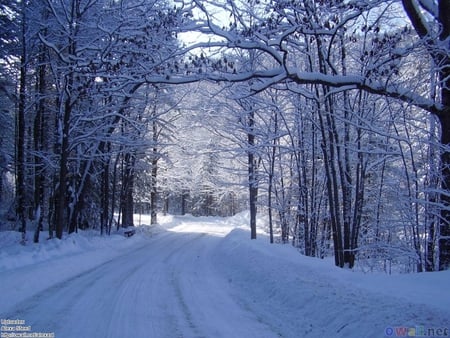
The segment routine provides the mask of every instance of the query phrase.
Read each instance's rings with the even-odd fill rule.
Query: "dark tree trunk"
[[[334,160],[334,152],[333,145],[330,143],[332,139],[332,135],[327,134],[327,129],[329,132],[329,128],[324,125],[324,120],[321,115],[319,112],[319,118],[322,134],[322,148],[323,152],[326,177],[327,192],[329,208],[331,231],[333,239],[334,252],[335,256],[335,266],[344,267],[344,258],[341,223],[339,216],[339,203],[337,181],[337,175]]]
[[[25,241],[26,232],[25,207],[25,100],[26,72],[25,55],[22,56],[20,71],[20,77],[19,100],[17,115],[17,146],[16,150],[17,162],[17,167],[16,171],[17,179],[17,194],[17,214],[20,224],[20,230],[22,233],[22,240]],[[24,46],[22,54],[26,52],[25,48]],[[23,41],[24,45],[27,42]]]
[[[181,214],[184,215],[186,214],[187,208],[187,197],[190,195],[185,191],[182,192],[181,201]]]
[[[123,178],[123,190],[121,206],[122,204],[122,227],[134,226],[133,216],[134,212],[133,190],[134,188],[134,155],[127,153],[125,156],[125,170]]]
[[[274,124],[274,136],[270,151],[270,166],[269,171],[268,194],[268,203],[269,229],[269,233],[270,243],[274,243],[273,224],[272,198],[273,192],[273,181],[275,169],[276,153],[278,139],[276,136],[278,132],[278,112],[274,112],[274,118],[273,116]]]
[[[297,145],[299,150],[296,156],[297,169],[298,173],[298,203],[297,218],[299,223],[303,224],[304,232],[304,237],[305,255],[310,256],[315,256],[315,233],[314,224],[311,220],[309,212],[309,203],[308,196],[310,189],[308,186],[305,149],[305,145],[304,134],[301,130],[301,121],[297,121],[298,135],[299,140]]]
[[[116,205],[116,196],[117,176],[117,168],[119,163],[120,157],[120,153],[118,153],[115,160],[113,169],[112,186],[111,201],[111,205],[109,217],[109,223],[112,228],[114,217],[114,213]],[[117,231],[119,228],[120,222],[119,224],[120,217],[120,213],[118,218],[117,225]],[[119,214],[121,210],[119,206]]]
[[[40,154],[43,149],[43,136],[44,132],[43,127],[43,119],[45,110],[43,96],[45,89],[45,66],[42,57],[40,57],[41,65],[39,66],[37,83],[38,85],[39,100],[36,114],[34,122],[34,150],[35,154],[34,159],[34,184],[35,188],[34,193],[34,200],[35,220],[36,226],[34,240],[35,244],[39,242],[39,233],[42,229],[42,216],[41,207],[44,203],[43,199],[44,193],[44,186],[43,186],[45,179],[43,170],[44,170]]]
[[[441,128],[441,139],[442,151],[441,155],[442,187],[443,191],[441,195],[441,199],[443,203],[443,208],[441,212],[440,234],[439,241],[439,270],[445,270],[450,268],[450,149],[449,151],[450,143],[450,58],[447,49],[447,53],[440,54],[437,58],[438,60],[439,78],[441,82],[441,103],[447,109],[439,117]],[[450,1],[446,0],[439,0],[439,21],[442,23],[440,39],[442,44],[450,38]]]
[[[102,183],[101,206],[101,232],[103,235],[103,230],[105,230],[107,234],[110,234],[111,225],[109,223],[109,209],[110,179],[110,175],[109,171],[110,171],[109,159],[107,159],[103,165],[102,174]]]
[[[166,216],[169,210],[169,197],[167,193],[164,193],[163,210],[163,215]]]
[[[16,131],[17,135],[16,142],[16,158],[17,162],[16,173],[17,179],[16,184],[17,206],[16,212],[20,225],[20,230],[22,233],[22,240],[24,243],[26,236],[25,202],[25,120],[26,92],[27,59],[26,54],[27,53],[25,33],[26,27],[25,6],[25,0],[22,7],[22,44],[19,86],[19,98],[17,116],[17,122]]]
[[[439,270],[445,270],[450,268],[450,153],[449,149],[450,145],[450,115],[445,116],[441,115],[439,120],[441,124],[441,143],[444,149],[442,150],[441,157],[442,190],[441,199],[442,204],[439,239],[438,246],[439,244]],[[446,89],[446,100],[450,101],[450,92]],[[450,102],[447,103],[447,107],[450,107]],[[448,85],[450,85],[450,80],[448,80]],[[449,73],[448,77],[450,77]]]
[[[74,104],[76,99],[75,88],[75,64],[66,64],[68,71],[64,78],[63,99],[62,105],[59,110],[62,111],[62,128],[60,137],[61,141],[59,164],[58,187],[56,195],[55,226],[56,237],[60,239],[62,238],[64,226],[68,219],[68,172],[68,166],[70,147],[70,141],[69,137],[70,131],[70,121]],[[70,11],[70,27],[68,41],[68,54],[71,58],[76,59],[77,49],[76,38],[79,28],[77,23],[81,19],[80,4],[80,0],[72,0]]]
[[[159,157],[158,156],[158,150],[156,146],[158,141],[158,127],[156,119],[156,112],[154,112],[155,117],[152,123],[152,140],[154,145],[152,151],[153,157],[151,163],[151,187],[150,198],[151,220],[151,224],[157,224],[157,183],[158,161]]]
[[[450,153],[449,149],[450,143],[450,60],[448,52],[448,44],[446,42],[450,36],[450,1],[446,0],[438,0],[438,17],[434,19],[437,19],[440,31],[439,41],[435,41],[431,39],[432,33],[424,23],[424,19],[420,12],[417,8],[417,4],[411,0],[402,0],[403,7],[416,31],[419,37],[423,39],[428,47],[428,51],[433,60],[439,75],[441,93],[441,103],[443,108],[438,115],[441,127],[441,167],[442,189],[441,197],[442,207],[440,215],[439,234],[438,238],[439,258],[439,270],[445,270],[450,268]]]
[[[157,171],[157,160],[152,160],[151,181],[150,205],[151,213],[151,224],[157,224]]]
[[[69,147],[69,134],[71,109],[72,109],[69,96],[65,100],[62,125],[63,125],[62,136],[62,140],[60,152],[58,183],[58,187],[56,195],[55,208],[55,230],[57,238],[61,239],[63,234],[64,224],[67,219],[66,215],[67,211],[67,180],[68,172],[67,168]]]
[[[101,184],[100,207],[100,219],[101,235],[105,230],[107,234],[110,234],[111,225],[109,222],[109,209],[110,187],[110,162],[111,158],[110,151],[110,142],[101,142],[99,148],[99,152],[103,159],[101,164],[102,168],[101,173]]]
[[[254,112],[250,111],[248,114],[248,128],[247,135],[248,149],[247,151],[248,159],[249,199],[250,217],[250,221],[251,239],[256,239],[257,236],[256,231],[257,202],[258,189],[257,174],[257,165],[255,155],[255,146],[254,123]]]
[[[71,175],[71,179],[67,182],[70,184],[72,191],[72,199],[70,203],[68,224],[69,222],[69,233],[76,232],[80,228],[85,229],[89,227],[88,221],[82,217],[82,212],[85,206],[85,202],[86,196],[91,189],[90,177],[90,173],[92,166],[92,158],[82,162],[81,168],[78,174]]]

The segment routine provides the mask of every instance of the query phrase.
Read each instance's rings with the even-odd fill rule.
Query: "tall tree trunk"
[[[45,81],[45,67],[43,55],[44,51],[41,47],[41,52],[39,57],[40,63],[37,74],[38,75],[37,84],[37,91],[39,95],[36,114],[34,122],[34,150],[35,154],[34,159],[34,187],[35,185],[34,200],[35,220],[36,226],[34,240],[35,244],[39,242],[39,233],[42,229],[43,212],[40,211],[44,203],[43,196],[44,198],[44,183],[45,181],[43,164],[41,158],[42,154],[40,154],[43,149],[43,136],[44,132],[43,128],[44,122],[44,113],[45,109],[43,96],[44,96],[46,86]]]
[[[101,182],[100,209],[100,225],[101,235],[105,230],[107,234],[111,234],[110,233],[111,224],[109,222],[109,209],[110,187],[110,164],[111,160],[110,149],[111,147],[110,142],[106,142],[102,141],[98,148],[101,155],[102,160],[101,165]]]
[[[300,115],[300,111],[297,110],[295,120],[296,134],[297,140],[295,141],[291,136],[291,141],[293,149],[299,149],[294,152],[295,168],[297,172],[294,176],[297,182],[297,211],[296,220],[298,231],[298,239],[300,245],[301,233],[303,229],[303,236],[304,252],[306,256],[313,256],[314,248],[315,236],[313,223],[311,221],[309,211],[309,191],[307,175],[307,147],[306,145],[304,121]]]
[[[102,167],[101,172],[101,179],[100,185],[101,189],[100,198],[100,232],[102,236],[105,232],[108,233],[108,223],[109,215],[108,211],[109,207],[109,161],[101,164]]]
[[[152,162],[151,177],[151,187],[150,198],[151,220],[151,224],[157,224],[157,166],[158,160],[153,158]]]
[[[121,204],[122,206],[122,227],[134,226],[133,216],[134,214],[134,203],[133,199],[134,179],[134,155],[130,153],[126,153],[124,161],[125,161],[125,171],[123,177],[123,191]]]
[[[68,220],[67,186],[68,182],[68,166],[70,147],[70,141],[69,137],[70,131],[70,121],[76,98],[75,91],[75,80],[76,64],[72,63],[65,64],[68,71],[64,79],[64,85],[63,92],[61,96],[62,100],[60,109],[62,117],[60,135],[61,143],[58,182],[58,187],[56,195],[55,225],[56,237],[61,239],[63,234],[64,225]],[[68,47],[67,52],[70,58],[76,59],[77,51],[77,43],[76,39],[79,27],[78,23],[81,19],[80,4],[80,0],[72,0],[70,6],[70,23],[68,41]]]
[[[20,224],[20,230],[22,233],[22,240],[25,241],[26,234],[25,207],[25,82],[26,66],[24,63],[20,68],[20,77],[19,100],[17,115],[17,147],[16,151],[17,161],[17,167],[16,171],[17,179],[16,187],[17,195],[17,214]]]
[[[71,184],[72,194],[72,199],[70,203],[68,222],[69,224],[69,233],[76,232],[80,227],[87,228],[89,224],[88,224],[87,220],[82,218],[82,212],[85,206],[85,202],[87,194],[91,189],[91,183],[90,178],[92,174],[91,170],[92,171],[94,159],[89,157],[89,159],[83,160],[81,164],[77,174],[71,175],[71,179],[67,181]]]
[[[117,177],[117,170],[120,158],[120,153],[118,153],[115,160],[113,169],[112,186],[111,201],[111,205],[109,217],[109,224],[111,224],[111,228],[112,227],[114,219],[114,213],[116,206],[116,197]],[[119,206],[119,214],[117,220],[117,230],[119,230],[119,228],[120,222],[119,224],[121,208]]]
[[[273,196],[273,191],[274,179],[276,156],[276,152],[279,140],[278,135],[277,137],[278,131],[278,112],[274,110],[273,117],[274,128],[273,133],[273,138],[269,153],[269,158],[270,162],[269,164],[268,191],[268,206],[269,228],[269,237],[270,243],[274,243],[273,218],[272,202]]]
[[[154,112],[154,118],[152,122],[152,136],[153,146],[152,150],[151,173],[151,187],[150,198],[151,220],[151,224],[157,224],[157,184],[158,162],[159,158],[157,145],[158,141],[158,128],[156,116],[156,111]],[[155,105],[155,110],[156,110],[156,103]]]
[[[346,216],[345,212],[343,212],[343,225],[340,212],[341,203],[339,196],[338,174],[341,175],[341,190],[343,207],[346,212],[349,205],[343,201],[348,198],[347,184],[345,183],[344,170],[342,166],[342,157],[340,153],[338,136],[334,119],[335,102],[333,100],[333,96],[329,94],[330,90],[326,85],[320,86],[316,85],[316,96],[326,98],[316,103],[319,116],[319,123],[321,131],[322,139],[321,145],[324,158],[324,164],[325,170],[331,232],[332,232],[335,260],[335,266],[344,267],[349,257],[345,254],[350,244],[350,225]],[[317,36],[317,60],[320,72],[327,75],[327,63],[323,45],[321,38]],[[311,59],[311,70],[313,70],[313,64]]]
[[[337,129],[334,124],[334,128],[336,137],[335,138],[338,145],[338,154],[343,206],[344,241],[344,261],[350,269],[354,267],[357,244],[357,236],[358,230],[353,227],[359,227],[359,223],[353,218],[358,216],[358,204],[362,205],[361,197],[358,193],[353,194],[354,188],[351,169],[352,168],[349,150],[352,146],[350,138],[350,122],[351,108],[349,94],[346,90],[342,93],[344,102],[344,131],[343,144],[339,144]],[[347,76],[346,53],[345,41],[342,34],[339,39],[341,54],[341,62],[343,75]],[[352,215],[352,206],[355,208]],[[358,184],[358,188],[363,186]]]
[[[247,152],[248,162],[248,176],[249,198],[250,217],[250,221],[251,239],[256,239],[257,236],[256,231],[257,202],[258,189],[257,174],[257,166],[255,152],[254,117],[254,113],[252,109],[248,112],[247,121],[247,146],[248,148]]]
[[[112,225],[109,223],[109,209],[110,187],[110,161],[109,156],[103,164],[102,175],[102,181],[101,210],[101,232],[103,235],[103,228],[109,236]]]
[[[16,211],[20,226],[20,230],[22,233],[22,241],[25,242],[26,236],[25,202],[25,120],[26,94],[27,57],[26,24],[26,1],[22,1],[22,32],[21,41],[22,47],[20,60],[19,87],[19,98],[17,114],[17,122],[16,131],[17,135],[16,140],[16,150],[17,164],[16,171],[17,179],[16,183],[17,205]]]
[[[445,270],[450,268],[450,58],[447,49],[447,53],[442,55],[437,64],[440,70],[439,75],[439,79],[441,83],[441,101],[446,111],[439,116],[441,127],[441,144],[443,148],[441,156],[442,176],[442,184],[443,191],[441,198],[443,205],[441,217],[439,244],[439,270]],[[442,24],[440,38],[442,44],[446,43],[448,49],[448,40],[450,36],[450,1],[446,0],[439,0],[439,20]]]
[[[439,77],[441,92],[441,103],[443,107],[442,112],[438,116],[441,127],[441,166],[442,190],[441,197],[442,207],[440,217],[438,248],[439,248],[439,270],[445,270],[450,268],[450,149],[450,60],[448,52],[448,39],[450,36],[450,1],[446,0],[438,0],[438,15],[436,18],[440,32],[439,41],[431,41],[432,33],[424,22],[425,20],[418,8],[417,3],[413,0],[402,0],[403,7],[415,29],[419,37],[423,39],[428,47],[428,51],[433,60],[437,70]]]
[[[181,196],[181,215],[185,215],[187,211],[187,199],[189,195],[189,194],[187,190],[183,190]]]
[[[436,146],[438,142],[436,139],[436,129],[437,121],[435,116],[430,116],[430,133],[428,156],[429,169],[428,176],[428,182],[427,186],[429,191],[426,198],[429,203],[425,206],[425,226],[427,227],[426,256],[425,268],[428,272],[433,271],[438,268],[436,265],[436,247],[437,249],[436,237],[439,224],[439,210],[437,206],[439,202],[439,195],[437,192],[439,185],[439,176],[436,153],[437,155],[440,149]]]
[[[450,149],[449,151],[450,143],[450,115],[445,116],[441,115],[439,119],[441,124],[441,143],[444,149],[442,150],[441,157],[442,191],[441,198],[442,204],[439,240],[439,270],[445,270],[450,268]],[[446,89],[446,103],[447,107],[450,107],[450,91]],[[447,82],[447,85],[450,85],[450,78]],[[450,77],[450,73],[446,76]]]
[[[333,144],[333,136],[330,127],[330,119],[329,112],[324,112],[319,110],[319,119],[322,136],[322,147],[324,159],[324,163],[327,180],[327,192],[330,217],[330,222],[333,240],[335,259],[335,265],[341,267],[345,266],[342,234],[341,224],[339,214],[339,191],[337,183],[338,179],[335,164],[335,152]],[[322,114],[326,115],[325,120],[322,116]]]
[[[68,169],[67,169],[69,150],[69,136],[71,108],[70,97],[66,97],[63,111],[61,143],[58,180],[58,187],[56,195],[55,208],[55,230],[57,238],[61,239],[63,234],[64,225],[67,220],[66,214],[67,210],[67,183]],[[65,85],[71,87],[72,83],[71,77],[69,74],[69,82]]]

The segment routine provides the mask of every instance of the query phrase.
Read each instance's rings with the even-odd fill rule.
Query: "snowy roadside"
[[[10,270],[36,264],[55,259],[59,259],[81,254],[85,254],[92,251],[98,251],[104,249],[121,249],[132,245],[140,237],[135,237],[128,240],[120,233],[114,233],[110,236],[101,236],[98,231],[87,230],[68,235],[65,233],[62,240],[55,238],[48,240],[46,232],[41,232],[39,243],[34,243],[28,239],[26,245],[20,245],[21,234],[16,231],[8,231],[0,232],[0,273]]]
[[[81,231],[69,235],[64,234],[62,241],[56,238],[49,240],[45,239],[46,234],[42,233],[40,243],[35,243],[28,241],[26,245],[19,244],[21,234],[13,231],[0,232],[0,283],[3,291],[1,310],[6,312],[9,307],[42,291],[99,266],[120,256],[133,251],[147,243],[146,238],[159,231],[146,226],[137,227],[137,235],[127,238],[121,233],[115,233],[110,236],[102,236],[96,231]]]
[[[258,314],[260,320],[278,328],[281,337],[380,337],[401,335],[404,330],[416,335],[423,331],[427,335],[435,330],[450,337],[450,294],[448,290],[450,271],[443,272],[401,275],[369,274],[334,267],[330,261],[302,256],[290,245],[270,245],[267,238],[261,235],[257,241],[249,241],[249,231],[235,228],[222,242],[215,258],[215,264],[227,277],[235,292],[235,297],[241,300],[243,306]]]

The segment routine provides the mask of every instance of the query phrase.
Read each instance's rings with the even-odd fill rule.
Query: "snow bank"
[[[64,234],[62,241],[56,238],[45,240],[46,234],[41,234],[41,240],[38,244],[28,241],[25,246],[20,244],[21,233],[12,231],[0,232],[0,283],[3,290],[9,291],[2,293],[2,310],[7,311],[10,305],[15,304],[42,291],[97,267],[119,256],[132,251],[146,243],[145,238],[153,233],[148,227],[137,227],[138,234],[126,239],[122,234],[116,233],[109,236],[101,236],[97,231],[81,231],[69,235]]]
[[[303,256],[289,245],[269,245],[267,237],[260,235],[258,240],[250,241],[248,231],[240,228],[232,231],[222,242],[219,250],[215,256],[216,266],[223,272],[234,287],[237,298],[241,299],[244,306],[257,313],[263,322],[270,323],[276,327],[281,337],[380,337],[387,336],[397,328],[449,328],[450,294],[448,290],[449,272],[390,276],[367,274],[332,267],[331,262]]]
[[[101,236],[98,231],[90,230],[69,234],[63,234],[63,239],[52,238],[47,240],[48,232],[42,232],[40,236],[40,243],[34,243],[28,239],[25,245],[19,244],[21,239],[21,233],[16,231],[8,231],[0,232],[0,273],[11,269],[33,265],[54,259],[59,259],[91,252],[104,250],[112,252],[134,246],[138,242],[142,240],[142,236],[138,236],[128,239],[124,238],[122,228],[120,232],[115,232],[110,236]],[[136,228],[139,233],[151,235],[149,227],[140,227]]]

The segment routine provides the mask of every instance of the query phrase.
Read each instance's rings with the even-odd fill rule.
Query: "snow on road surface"
[[[1,236],[0,263],[0,319],[22,319],[32,332],[54,333],[55,337],[71,338],[76,337],[156,337],[373,337],[400,336],[406,333],[425,336],[450,336],[450,294],[448,287],[450,272],[390,276],[358,273],[333,267],[330,262],[301,256],[291,246],[269,245],[266,238],[260,234],[260,240],[250,241],[244,214],[233,218],[195,218],[190,216],[163,218],[159,227],[141,227],[137,234],[129,239],[114,235],[110,238],[96,237],[79,234],[67,236],[64,241],[53,240],[37,245],[29,244],[24,248],[9,244]]]

